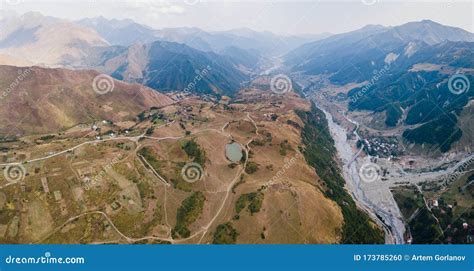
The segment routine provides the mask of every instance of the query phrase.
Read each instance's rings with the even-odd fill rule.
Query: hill
[[[0,89],[5,90],[0,97],[0,131],[1,135],[14,136],[29,134],[53,133],[83,123],[91,123],[98,120],[109,120],[115,122],[127,120],[134,120],[139,113],[151,107],[160,107],[172,103],[171,99],[158,92],[136,84],[130,84],[115,80],[110,81],[95,71],[75,71],[63,69],[49,69],[37,67],[23,68],[8,66],[0,66]],[[94,81],[94,77],[100,79]]]

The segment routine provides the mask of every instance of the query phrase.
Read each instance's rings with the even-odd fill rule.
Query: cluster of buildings
[[[372,156],[384,157],[384,158],[388,157],[390,158],[399,156],[400,152],[398,141],[396,137],[386,137],[376,136],[374,137],[370,137],[359,141],[358,145],[359,144],[363,145],[366,153]]]

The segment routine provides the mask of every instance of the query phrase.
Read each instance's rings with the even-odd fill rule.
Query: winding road
[[[169,234],[166,236],[146,236],[138,238],[129,237],[122,233],[115,225],[110,217],[105,212],[96,210],[85,212],[71,217],[35,243],[41,243],[63,227],[81,217],[91,215],[98,214],[104,217],[112,227],[120,236],[123,239],[130,243],[146,240],[153,240],[166,241],[174,244],[177,243],[182,243],[192,239],[200,235],[201,236],[198,243],[201,243],[203,239],[219,216],[227,203],[230,194],[235,183],[239,181],[241,175],[244,171],[248,161],[246,160],[236,175],[229,184],[225,190],[220,192],[226,193],[221,203],[215,214],[206,225],[187,238],[179,239],[175,239]],[[140,135],[136,136],[125,136],[96,140],[92,140],[84,142],[62,151],[45,156],[24,161],[18,162],[0,164],[0,166],[7,166],[30,163],[45,160],[71,152],[83,146],[90,144],[94,144],[102,142],[122,140],[129,140],[138,143],[140,139],[145,138],[159,141],[171,139],[180,139],[185,136],[171,137],[158,137],[146,136],[144,132]],[[249,156],[250,144],[258,135],[258,126],[247,111],[247,119],[255,126],[255,136],[250,139],[245,145],[246,158]],[[226,122],[220,129],[214,129],[210,128],[197,131],[191,134],[196,134],[210,131],[219,133],[227,137],[232,137],[224,131],[228,126],[230,122]],[[165,186],[165,190],[171,185],[154,170],[151,166],[141,155],[137,154],[141,159],[140,160],[147,164],[152,170],[153,175],[157,177]],[[15,183],[8,183],[0,187],[0,189],[4,188],[7,186],[17,184]],[[121,240],[117,240],[104,242],[103,243],[117,242]],[[169,232],[172,232],[170,227],[168,224]],[[166,125],[161,125],[159,128]]]

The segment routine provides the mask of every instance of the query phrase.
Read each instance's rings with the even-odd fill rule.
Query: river
[[[339,158],[341,159],[344,179],[346,180],[347,188],[352,195],[359,207],[365,210],[374,221],[381,226],[382,226],[385,232],[385,239],[386,243],[404,244],[404,238],[405,226],[395,202],[395,208],[391,208],[389,213],[375,204],[367,197],[362,185],[358,171],[358,166],[357,158],[361,151],[361,150],[354,151],[347,139],[347,131],[341,126],[334,122],[331,114],[322,108],[320,108],[325,114],[328,121],[329,128],[335,143]],[[356,131],[355,132],[358,139],[359,137]],[[357,125],[353,120],[352,122]]]

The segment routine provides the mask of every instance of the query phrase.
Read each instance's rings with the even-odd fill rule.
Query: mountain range
[[[326,73],[331,75],[331,81],[338,84],[344,84],[352,81],[359,82],[369,79],[372,75],[373,70],[381,70],[388,62],[392,62],[401,55],[410,59],[415,52],[424,50],[428,47],[448,41],[459,42],[474,42],[474,34],[459,28],[446,26],[429,20],[418,22],[411,22],[397,27],[386,27],[378,25],[369,25],[356,31],[335,35],[322,40],[306,44],[292,51],[285,55],[285,64],[291,67],[293,71],[309,74],[317,74]],[[390,57],[397,57],[391,61]],[[411,61],[416,63],[416,58]]]
[[[450,91],[449,79],[460,72],[467,80],[472,82],[474,77],[474,34],[459,28],[445,26],[429,20],[418,22],[411,22],[397,27],[387,27],[371,25],[352,32],[336,35],[323,40],[307,44],[285,55],[286,64],[295,72],[310,75],[326,75],[332,84],[339,85],[359,83],[359,87],[352,88],[346,95],[350,110],[365,110],[384,113],[386,128],[401,126],[408,128],[402,135],[409,142],[421,144],[425,143],[438,145],[443,152],[448,151],[453,143],[462,138],[462,131],[457,126],[458,118],[473,96],[473,88],[467,88],[463,96]]]
[[[0,25],[4,30],[0,36],[0,64],[23,66],[37,65],[49,67],[61,67],[77,69],[96,69],[110,74],[116,78],[132,82],[139,82],[151,87],[165,91],[182,89],[192,85],[191,92],[197,92],[232,95],[239,89],[241,83],[246,81],[264,59],[284,53],[306,42],[324,38],[329,34],[285,37],[268,32],[258,32],[248,29],[240,29],[218,32],[207,32],[197,28],[170,28],[157,30],[137,23],[131,20],[111,20],[101,17],[71,21],[45,16],[35,12],[30,12],[22,15],[4,14],[0,15]],[[212,71],[205,79],[195,81],[197,74],[208,66]]]
[[[138,42],[145,43],[160,40],[185,44],[195,49],[203,51],[211,51],[217,53],[221,53],[231,47],[236,47],[246,50],[253,50],[264,56],[273,56],[287,52],[305,43],[325,38],[331,35],[329,33],[325,33],[314,35],[292,36],[283,36],[274,34],[270,32],[259,32],[246,28],[242,28],[225,31],[210,32],[194,27],[169,28],[159,29],[153,29],[147,26],[139,24],[129,19],[122,20],[110,19],[110,20],[103,17],[96,17],[83,19],[76,22],[79,25],[93,29],[103,38],[108,41],[111,45],[119,45],[128,46]]]
[[[109,43],[99,35],[92,29],[83,27],[68,21],[56,18],[41,15],[40,13],[29,12],[22,15],[8,14],[0,16],[0,25],[2,30],[0,34],[0,59],[3,60],[3,64],[20,64],[43,65],[51,67],[74,66],[83,58],[87,55],[87,50],[92,47],[109,46]],[[6,62],[13,59],[13,62]]]
[[[384,243],[398,243],[467,242],[472,229],[464,226],[473,222],[467,213],[454,223],[452,214],[471,207],[472,197],[469,193],[472,139],[474,132],[474,33],[427,20],[390,27],[371,25],[343,34],[285,36],[243,28],[220,31],[207,31],[191,27],[157,29],[126,19],[87,18],[74,21],[55,18],[32,12],[22,15],[0,12],[0,154],[1,165],[0,183],[6,208],[1,209],[0,238],[4,243],[121,243],[160,244],[209,243],[222,244],[245,243]],[[21,180],[10,180],[10,166],[24,171]],[[397,188],[411,190],[402,196]]]
[[[236,67],[230,59],[212,52],[205,52],[194,49],[186,45],[164,41],[157,41],[147,44],[135,44],[128,47],[112,47],[100,51],[99,62],[92,66],[97,69],[109,74],[118,79],[130,82],[137,82],[155,89],[166,91],[186,89],[191,92],[198,92],[202,94],[208,94],[231,95],[237,92],[240,88],[241,83],[247,79],[246,75]],[[95,62],[93,57],[90,63]]]
[[[463,74],[472,80],[474,63],[474,34],[459,28],[447,26],[428,20],[389,27],[378,25],[369,25],[351,32],[333,35],[280,36],[269,32],[258,32],[245,28],[214,32],[189,27],[156,29],[128,20],[107,19],[103,17],[89,18],[76,21],[68,21],[31,12],[21,15],[1,13],[0,20],[0,64],[19,66],[39,65],[52,68],[93,69],[129,83],[137,83],[159,91],[176,91],[185,90],[192,93],[233,96],[255,76],[262,72],[266,64],[281,56],[289,74],[318,75],[327,77],[331,84],[337,85],[360,84],[346,93],[349,110],[367,110],[383,114],[386,127],[407,127],[403,137],[410,142],[418,143],[441,144],[444,152],[461,136],[456,126],[459,116],[472,97],[472,90],[468,90],[466,95],[459,97],[449,91],[449,78],[458,72]],[[444,137],[453,137],[452,141],[445,142]],[[445,119],[453,121],[449,126]],[[429,133],[432,128],[437,133]]]

